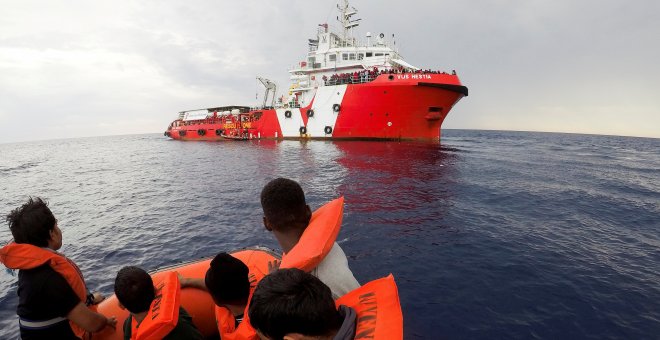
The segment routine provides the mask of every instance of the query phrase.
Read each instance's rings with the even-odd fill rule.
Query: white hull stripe
[[[21,328],[28,329],[40,329],[47,328],[63,321],[69,320],[66,318],[62,317],[58,317],[49,320],[41,321],[32,321],[24,319],[19,318],[19,324]]]
[[[277,136],[280,137],[287,137],[298,136],[300,135],[299,130],[301,126],[304,126],[304,122],[301,115],[300,109],[296,108],[277,108],[276,111],[278,122],[282,131],[283,136]],[[290,112],[290,116],[288,119],[286,116],[288,111]]]
[[[314,117],[309,118],[307,124],[307,132],[310,137],[331,137],[332,133],[326,135],[325,130],[326,126],[330,127],[333,132],[335,127],[339,112],[334,112],[333,108],[334,104],[341,104],[348,85],[338,85],[336,86],[329,86],[321,87],[317,90],[312,107],[314,111]]]
[[[308,117],[306,126],[303,119],[303,115],[307,115],[307,110],[303,110],[295,108],[284,109],[280,108],[276,110],[278,122],[282,131],[283,137],[301,137],[300,129],[303,125],[306,127],[306,137],[331,137],[333,133],[329,134],[325,134],[325,128],[330,127],[334,132],[335,124],[339,113],[333,111],[334,104],[341,104],[348,85],[338,85],[336,86],[329,86],[319,87],[315,94],[313,104],[311,108],[314,112],[313,117]],[[286,111],[291,111],[291,117],[286,119]]]

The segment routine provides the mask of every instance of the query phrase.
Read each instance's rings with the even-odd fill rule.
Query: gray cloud
[[[162,131],[180,110],[227,104],[255,105],[255,92],[263,93],[254,76],[266,76],[278,82],[281,90],[288,87],[288,68],[305,57],[307,38],[313,37],[318,23],[335,24],[335,1],[282,1],[200,2],[166,1],[92,2],[79,1],[0,1],[4,13],[0,20],[0,126],[5,127],[0,142],[40,139]],[[660,3],[648,0],[629,2],[616,0],[554,1],[477,1],[443,2],[427,0],[413,1],[357,1],[352,2],[363,19],[359,32],[394,34],[397,46],[410,63],[427,69],[456,70],[471,93],[455,107],[445,122],[445,128],[509,129],[631,135],[660,137],[660,100],[658,96],[660,22],[653,17],[660,11]]]

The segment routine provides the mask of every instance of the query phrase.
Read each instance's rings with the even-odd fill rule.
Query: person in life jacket
[[[299,269],[279,269],[265,277],[258,285],[253,295],[248,312],[252,325],[257,331],[261,339],[312,340],[387,339],[403,339],[403,319],[397,289],[392,276],[372,281],[351,292],[334,302],[329,288],[317,278]]]
[[[262,190],[260,198],[264,214],[263,221],[266,230],[271,231],[283,250],[282,264],[283,268],[298,268],[306,271],[317,277],[324,283],[329,286],[334,297],[339,297],[360,286],[348,266],[348,261],[343,250],[335,241],[340,228],[343,209],[343,198],[331,202],[316,211],[323,210],[323,216],[319,217],[317,213],[313,215],[310,208],[306,203],[305,196],[301,186],[295,181],[284,178],[278,178],[269,182]],[[307,259],[309,253],[320,254],[316,252],[308,252],[320,246],[324,247],[319,256],[314,259]],[[316,235],[326,235],[319,239]]]
[[[203,338],[198,329],[194,326],[191,316],[180,305],[180,284],[176,272],[168,273],[165,278],[155,285],[150,275],[140,268],[133,266],[128,266],[121,269],[116,276],[114,287],[114,291],[121,308],[127,309],[131,315],[125,321],[123,327],[124,340],[156,339],[179,340],[189,339],[194,340]]]
[[[57,251],[62,247],[63,237],[57,221],[49,207],[47,202],[37,197],[29,200],[20,207],[12,211],[6,218],[14,240],[0,249],[0,260],[8,269],[18,269],[18,292],[19,300],[17,308],[21,338],[26,339],[75,339],[84,338],[88,333],[101,331],[106,327],[115,327],[116,321],[114,316],[109,318],[94,311],[93,305],[104,299],[99,293],[89,294],[81,272],[75,263]]]
[[[217,254],[211,262],[204,279],[190,278],[181,278],[182,287],[191,287],[206,290],[210,293],[215,304],[215,315],[219,333],[221,340],[259,339],[255,330],[251,327],[247,313],[250,298],[258,282],[267,274],[269,270],[277,265],[278,259],[267,252],[258,250],[244,250],[250,253],[245,259],[247,263],[240,259],[224,252]],[[239,252],[236,256],[241,256]]]

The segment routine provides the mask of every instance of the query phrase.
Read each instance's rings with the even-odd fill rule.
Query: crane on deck
[[[274,107],[274,105],[276,94],[276,88],[277,88],[276,84],[272,81],[268,79],[260,77],[256,77],[256,79],[260,81],[264,86],[266,90],[263,99],[263,107],[266,107],[266,103],[270,92],[272,89],[272,98],[271,107]]]

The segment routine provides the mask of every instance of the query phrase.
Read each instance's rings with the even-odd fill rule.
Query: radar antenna
[[[356,14],[357,14],[357,10],[353,7],[349,6],[348,0],[344,0],[344,6],[337,5],[337,7],[341,13],[341,18],[337,19],[342,23],[344,39],[346,41],[353,38],[352,29],[358,26],[361,19],[358,18],[351,21],[351,17]]]

